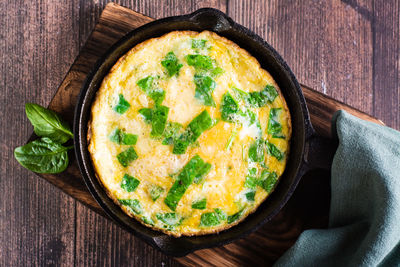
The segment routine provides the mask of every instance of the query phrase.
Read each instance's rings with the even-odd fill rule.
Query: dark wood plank
[[[370,114],[372,113],[372,40],[370,15],[372,8],[372,1],[368,0],[362,1],[357,1],[357,7],[344,3],[353,1],[286,1],[273,0],[269,1],[230,1],[228,6],[229,14],[235,20],[253,30],[269,42],[283,57],[287,62],[300,82],[310,87]]]
[[[376,1],[374,5],[374,26],[373,31],[374,39],[374,53],[373,57],[374,63],[374,93],[373,97],[374,101],[374,115],[379,117],[391,127],[400,130],[400,2],[395,0],[387,1]]]
[[[46,106],[52,98],[57,87],[79,51],[77,25],[78,1],[0,1],[0,112],[1,116],[0,125],[1,146],[0,153],[1,162],[0,187],[0,266],[18,266],[63,265],[70,266],[74,265],[75,200],[43,180],[38,180],[34,174],[22,168],[13,157],[13,149],[17,146],[24,144],[33,130],[24,114],[24,102],[35,102]]]

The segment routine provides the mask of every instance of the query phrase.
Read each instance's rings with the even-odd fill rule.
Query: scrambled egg
[[[284,170],[288,158],[291,133],[291,124],[289,111],[277,84],[268,72],[262,69],[255,58],[232,42],[212,32],[175,31],[158,38],[148,40],[134,47],[116,63],[102,83],[92,107],[92,116],[89,125],[89,149],[97,176],[106,189],[110,197],[128,214],[148,226],[174,236],[187,235],[199,235],[219,232],[238,223],[255,210],[273,190]]]

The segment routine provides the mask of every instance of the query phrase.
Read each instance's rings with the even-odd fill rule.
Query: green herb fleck
[[[143,108],[138,111],[143,117],[145,122],[149,124],[151,123],[153,115],[153,110],[150,108]]]
[[[257,184],[257,169],[255,168],[250,168],[248,171],[248,173],[245,180],[244,187],[249,188],[255,188]]]
[[[232,87],[232,89],[235,94],[236,98],[241,100],[246,104],[248,105],[250,103],[249,97],[250,99],[249,93],[246,92],[238,88],[234,87]]]
[[[195,98],[197,98],[203,105],[215,107],[216,105],[214,99],[212,98],[212,94],[216,86],[215,82],[210,76],[201,74],[195,74],[194,77],[194,82],[196,86],[195,93]]]
[[[240,211],[234,214],[227,217],[227,221],[229,225],[230,224],[236,221],[241,217],[243,210],[242,208]]]
[[[214,209],[214,212],[210,212],[204,213],[201,215],[200,224],[200,226],[207,227],[220,225],[222,221],[226,219],[226,215],[225,214],[222,210],[218,209]]]
[[[202,112],[191,121],[185,130],[185,132],[181,134],[179,138],[175,140],[173,150],[173,154],[185,154],[186,150],[189,145],[195,143],[196,141],[203,132],[209,129],[213,126],[213,121],[208,112],[205,110]]]
[[[120,204],[126,206],[133,212],[136,214],[141,214],[143,212],[142,207],[139,201],[140,200],[134,199],[119,199]]]
[[[192,204],[192,208],[195,209],[204,210],[206,208],[207,200],[208,199],[204,198],[203,199],[196,201],[195,200]]]
[[[216,77],[223,73],[224,71],[222,68],[218,67],[214,68],[210,73],[210,74],[212,77]]]
[[[149,76],[144,78],[137,81],[137,85],[151,98],[153,99],[156,105],[160,105],[165,98],[165,92],[163,89],[159,88],[155,88],[155,82],[154,82],[156,78],[152,76]]]
[[[212,58],[211,60],[211,57],[204,55],[195,54],[193,55],[189,55],[185,56],[185,58],[189,66],[193,66],[196,70],[204,70],[202,71],[212,70],[214,67],[214,62]]]
[[[236,127],[232,132],[229,139],[228,138],[228,142],[226,144],[225,148],[226,150],[230,150],[231,145],[232,147],[233,142],[235,139],[237,135],[237,132],[238,134]]]
[[[138,136],[133,134],[126,133],[120,129],[118,128],[116,128],[111,134],[109,138],[110,138],[111,141],[121,145],[134,145],[138,142],[137,141]]]
[[[141,89],[147,93],[149,90],[153,88],[154,78],[153,76],[148,76],[144,78],[137,81],[136,83]]]
[[[271,108],[269,115],[269,120],[267,128],[267,132],[273,136],[271,137],[278,138],[283,138],[284,140],[285,136],[282,133],[282,126],[279,121],[279,116],[282,110],[282,108]]]
[[[140,183],[140,181],[134,177],[127,174],[125,174],[122,179],[121,186],[121,188],[128,192],[132,192],[137,188]]]
[[[220,108],[222,121],[223,120],[229,122],[236,122],[237,120],[237,114],[239,113],[240,109],[239,110],[239,105],[229,92],[227,92],[223,95]]]
[[[178,215],[175,213],[158,213],[157,215],[156,213],[156,218],[165,224],[170,227],[175,227],[180,225],[183,219]]]
[[[129,109],[130,105],[127,101],[122,94],[119,94],[118,104],[113,108],[113,110],[120,114],[123,114]]]
[[[149,217],[142,216],[141,218],[144,223],[149,225],[154,226],[154,221]]]
[[[250,160],[254,162],[262,162],[264,159],[264,144],[263,140],[259,139],[258,139],[255,141],[250,145],[248,155]]]
[[[280,151],[275,145],[271,143],[266,140],[266,144],[267,152],[268,154],[274,157],[279,161],[283,159],[285,155],[284,152]]]
[[[130,163],[138,158],[138,156],[136,152],[133,147],[129,147],[129,148],[122,152],[117,155],[117,158],[119,162],[123,167],[127,167]]]
[[[173,141],[178,138],[178,136],[179,132],[182,127],[182,124],[175,122],[168,122],[164,131],[164,135],[163,133],[164,140],[162,142],[163,145],[171,145],[175,142]]]
[[[262,90],[258,92],[251,92],[249,93],[249,97],[247,99],[247,103],[252,107],[257,107],[257,108],[265,106],[268,103],[272,103],[278,95],[278,93],[273,85],[266,85],[266,87]]]
[[[151,124],[152,122],[152,127],[151,136],[154,137],[161,136],[163,135],[168,116],[169,108],[165,106],[156,106],[153,111],[152,114],[152,119]]]
[[[150,186],[148,190],[150,196],[153,201],[156,201],[161,195],[164,191],[164,189],[160,186],[154,184]]]
[[[198,177],[202,177],[207,173],[204,171],[209,171],[210,167],[205,169],[205,165],[209,164],[205,162],[197,155],[195,155],[183,168],[179,174],[175,182],[170,189],[164,201],[164,202],[171,210],[175,211],[179,201],[182,197],[188,188],[193,182]]]
[[[245,194],[247,200],[250,201],[255,201],[255,197],[256,191],[250,191]]]
[[[263,170],[259,184],[259,186],[265,190],[269,193],[271,192],[274,186],[278,179],[276,172],[270,172],[266,170]]]
[[[179,64],[178,60],[175,54],[171,51],[172,52],[168,52],[163,61],[161,61],[162,66],[166,69],[169,77],[171,77],[175,75],[179,76],[179,71],[182,67],[184,65],[180,64]]]
[[[207,40],[203,39],[192,39],[192,49],[203,49],[205,47]]]

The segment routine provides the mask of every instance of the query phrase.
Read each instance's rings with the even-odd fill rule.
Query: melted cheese
[[[183,235],[193,235],[217,232],[232,227],[225,221],[219,225],[204,228],[200,226],[201,215],[217,208],[222,210],[229,216],[245,207],[239,221],[255,210],[269,194],[257,185],[254,203],[247,201],[244,195],[250,190],[243,186],[249,167],[256,167],[259,174],[263,167],[258,163],[249,163],[247,155],[249,146],[260,133],[255,124],[249,125],[245,122],[241,125],[220,121],[215,126],[201,134],[197,141],[197,146],[190,146],[184,155],[176,155],[172,153],[172,146],[162,145],[160,140],[150,138],[151,125],[145,122],[137,110],[154,106],[154,101],[137,86],[137,81],[150,75],[159,76],[158,86],[166,91],[166,95],[162,105],[169,107],[168,121],[181,123],[184,127],[203,110],[207,110],[213,119],[220,119],[220,105],[223,95],[234,86],[247,92],[260,91],[268,84],[273,85],[279,93],[279,88],[268,72],[262,69],[256,59],[235,44],[211,32],[205,31],[201,33],[191,32],[173,32],[156,39],[151,39],[135,47],[119,60],[101,85],[92,108],[91,131],[89,149],[97,175],[113,199],[118,203],[117,199],[138,199],[144,211],[139,215],[133,213],[123,205],[122,210],[141,221],[144,216],[152,219],[154,223],[153,228],[176,236]],[[280,161],[266,153],[265,162],[269,171],[275,171],[280,177],[285,169],[291,132],[290,116],[284,99],[280,93],[273,102],[264,107],[251,109],[257,116],[260,121],[262,136],[287,155]],[[195,154],[212,165],[212,169],[200,184],[191,184],[179,202],[175,212],[184,219],[180,225],[166,230],[156,217],[156,213],[171,213],[171,209],[163,202],[174,181],[174,174],[178,173]],[[216,86],[212,95],[217,107],[204,106],[194,97],[195,85],[193,79],[196,70],[185,62],[185,55],[197,53],[212,57],[224,72],[215,78]],[[125,168],[116,160],[116,155],[128,147],[110,141],[110,134],[116,127],[138,136],[138,140],[134,148],[139,158]],[[279,108],[283,110],[279,118],[286,139],[272,138],[267,132],[270,108]],[[160,63],[169,51],[173,51],[182,65],[178,76],[166,77],[164,68]],[[127,173],[141,181],[134,192],[127,192],[120,187],[123,175]],[[117,104],[118,94],[122,94],[131,106],[125,114],[118,114],[111,108]],[[148,188],[154,184],[161,187],[165,190],[155,202],[150,198]],[[193,38],[207,40],[207,49],[193,50],[191,44]],[[206,210],[191,209],[192,202],[203,198],[207,199]],[[232,133],[237,129],[238,133],[228,150],[226,145]]]

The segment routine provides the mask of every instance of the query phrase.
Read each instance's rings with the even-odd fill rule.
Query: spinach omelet
[[[257,60],[234,43],[212,32],[174,31],[161,37],[148,40],[134,47],[116,63],[103,81],[94,101],[89,126],[89,149],[96,174],[111,198],[129,215],[149,227],[177,237],[215,233],[231,227],[256,210],[273,190],[284,170],[288,158],[291,133],[291,124],[289,110],[277,84],[268,72],[261,68]]]

